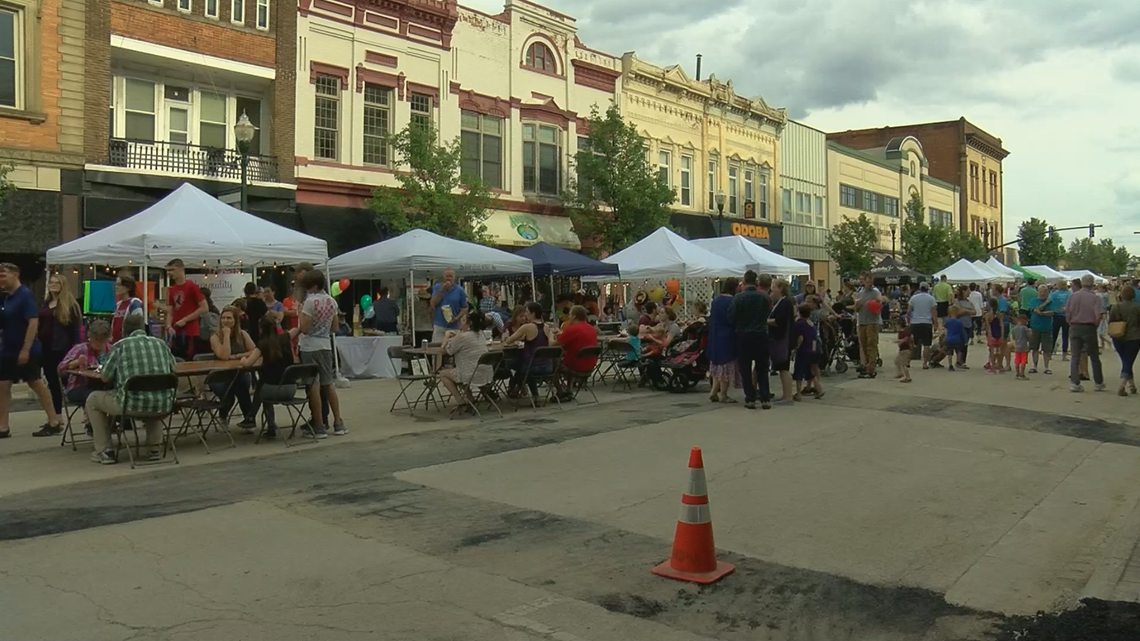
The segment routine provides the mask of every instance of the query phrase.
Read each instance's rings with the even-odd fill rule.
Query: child
[[[986,328],[986,336],[989,358],[986,368],[992,374],[1004,372],[1002,363],[1003,341],[1003,330],[1002,313],[998,311],[998,299],[991,297],[988,302],[986,311],[983,318],[983,322]]]
[[[1016,380],[1029,380],[1026,374],[1026,370],[1028,359],[1030,331],[1027,325],[1028,319],[1028,312],[1022,312],[1017,319],[1017,325],[1013,328],[1012,333],[1015,354]]]
[[[896,371],[896,378],[900,379],[900,383],[908,383],[912,382],[910,374],[910,362],[912,354],[913,344],[912,336],[906,320],[905,316],[900,316],[899,321],[899,329],[897,337],[897,343],[899,348],[899,352],[895,359]]]
[[[625,360],[628,362],[639,362],[641,357],[641,341],[639,335],[640,326],[636,320],[629,322],[627,329],[628,334],[627,339],[629,346]]]
[[[961,308],[956,305],[950,305],[948,315],[944,322],[946,349],[948,356],[948,371],[955,371],[955,364],[961,356],[964,361],[964,355],[966,336],[963,322],[960,320]]]
[[[815,362],[815,345],[817,337],[817,329],[810,319],[812,308],[810,304],[804,303],[798,307],[799,317],[794,326],[793,331],[796,338],[795,345],[795,360],[793,378],[796,384],[796,392],[793,397],[793,401],[801,401],[805,382],[808,383],[807,392],[816,394],[817,399],[823,395],[817,381],[812,372],[812,367]]]

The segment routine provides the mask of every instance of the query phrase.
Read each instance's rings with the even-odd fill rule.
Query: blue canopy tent
[[[530,246],[514,253],[532,260],[535,279],[544,276],[549,278],[551,303],[553,307],[555,297],[553,276],[557,275],[570,277],[603,276],[619,277],[619,269],[617,265],[605,263],[577,253],[542,242]]]

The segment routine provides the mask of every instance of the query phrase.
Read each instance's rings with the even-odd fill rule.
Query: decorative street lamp
[[[241,177],[240,208],[244,211],[248,211],[248,201],[247,172],[249,159],[250,145],[256,133],[256,129],[249,119],[244,110],[234,127],[235,136],[239,153],[241,154]]]
[[[891,255],[892,259],[895,258],[896,250],[896,241],[897,223],[894,221],[890,221],[889,227],[891,235],[892,243],[892,248]]]
[[[726,196],[723,191],[718,191],[715,196],[715,201],[718,212],[718,236],[723,236],[723,215]]]

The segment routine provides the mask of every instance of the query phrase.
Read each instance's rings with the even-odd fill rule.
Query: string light
[[[78,268],[73,268],[73,274],[78,275],[79,273],[79,272]]]

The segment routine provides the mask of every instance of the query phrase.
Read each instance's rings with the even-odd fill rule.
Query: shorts
[[[991,336],[987,336],[987,346],[991,348],[998,348],[1003,346],[1004,342],[1002,339],[993,337]]]
[[[30,383],[41,380],[41,357],[38,352],[30,355],[27,363],[20,365],[17,357],[0,357],[0,381],[5,381],[15,383],[23,382]]]
[[[318,384],[322,386],[332,385],[335,381],[335,365],[331,348],[312,351],[304,351],[300,352],[300,359],[302,364],[315,364],[318,369]]]
[[[932,324],[916,323],[910,326],[911,332],[915,342],[918,346],[929,347],[933,345],[933,328]]]
[[[1029,342],[1029,351],[1043,351],[1051,355],[1055,349],[1056,337],[1052,331],[1043,331],[1031,330]]]
[[[948,317],[950,304],[947,300],[947,302],[936,302],[937,318],[944,318]]]
[[[1028,362],[1028,352],[1016,352],[1014,356],[1014,363],[1017,365],[1026,365]]]

